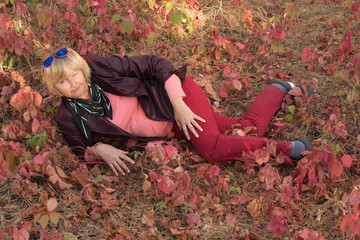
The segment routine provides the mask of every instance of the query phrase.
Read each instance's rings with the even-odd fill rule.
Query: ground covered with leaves
[[[54,0],[48,1],[0,0],[0,84],[1,88],[0,189],[0,239],[241,239],[357,239],[360,234],[360,181],[359,177],[360,147],[360,35],[360,1],[348,0],[251,0],[247,1],[189,0],[130,0],[126,1],[104,0]],[[161,142],[143,143],[121,139],[105,140],[129,152],[136,162],[127,176],[115,177],[105,163],[86,165],[78,161],[64,142],[52,119],[59,104],[59,98],[52,95],[42,86],[40,77],[41,63],[52,50],[68,45],[82,54],[93,53],[108,56],[114,54],[127,55],[154,54],[167,58],[176,68],[188,63],[188,74],[203,88],[215,110],[231,117],[241,117],[257,95],[270,79],[275,77],[297,83],[305,83],[314,89],[315,95],[302,94],[299,88],[295,88],[274,117],[266,134],[266,138],[288,140],[307,136],[316,147],[314,151],[298,162],[289,163],[283,156],[274,156],[275,144],[244,155],[236,161],[223,164],[211,164],[200,157],[189,143],[174,140]],[[233,130],[223,134],[247,135],[250,130],[235,126]]]

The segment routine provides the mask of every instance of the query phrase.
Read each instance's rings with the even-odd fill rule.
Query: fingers
[[[125,155],[125,153],[129,153],[121,150],[119,150],[119,152],[118,156],[116,156],[113,163],[109,165],[112,170],[117,177],[119,173],[125,176],[125,172],[130,173],[130,170],[126,165],[121,159],[125,160],[130,163],[134,164],[135,162],[129,157]]]
[[[204,123],[206,122],[206,120],[197,115],[195,115],[194,119],[201,121]]]

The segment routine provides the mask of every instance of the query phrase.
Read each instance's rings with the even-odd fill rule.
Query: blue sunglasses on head
[[[57,53],[56,51],[55,57],[60,58],[61,58],[65,57],[68,53],[69,52],[67,48],[62,48],[64,49],[60,49]],[[54,57],[52,56],[48,58],[43,62],[43,68],[47,68],[47,67],[51,66],[52,62],[53,64]]]

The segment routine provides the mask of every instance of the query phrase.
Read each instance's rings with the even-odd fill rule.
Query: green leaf
[[[287,122],[291,122],[293,119],[293,114],[287,114],[284,118],[285,121]]]
[[[167,8],[165,9],[174,9],[174,7],[175,7],[173,3],[169,2],[167,2],[165,7]]]
[[[154,41],[154,35],[151,31],[149,34],[148,40],[148,44],[152,44]]]
[[[241,188],[239,187],[230,187],[229,189],[229,193],[240,194],[241,194]]]
[[[17,62],[17,58],[18,57],[14,56],[10,58],[8,65],[9,67],[13,67],[13,65]]]
[[[120,19],[120,15],[116,14],[112,17],[111,21],[111,25],[113,25],[115,21],[119,21]]]
[[[171,22],[173,25],[177,25],[181,24],[181,14],[177,11],[173,11],[169,14],[169,18]]]
[[[294,105],[290,105],[289,107],[288,105],[288,108],[291,114],[294,114],[295,112],[296,107]]]
[[[97,184],[103,180],[104,176],[103,177],[100,173],[95,179],[94,181],[96,185]]]
[[[130,20],[132,19],[124,18],[123,18],[122,22],[120,24],[121,29],[125,32],[129,34],[132,33],[132,32],[134,28],[134,23]]]
[[[187,29],[190,35],[192,35],[194,31],[194,28],[192,24],[189,24],[187,27]]]

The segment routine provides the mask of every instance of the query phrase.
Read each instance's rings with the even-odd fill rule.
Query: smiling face
[[[88,84],[90,80],[91,71],[86,61],[80,55],[70,48],[65,48],[68,50],[68,54],[63,57],[56,57],[55,54],[60,50],[57,50],[48,55],[46,58],[53,57],[53,62],[46,67],[42,67],[42,78],[43,82],[47,87],[50,92],[56,95],[74,98],[90,99]]]
[[[68,66],[69,65],[65,65],[64,64],[63,69],[65,73],[65,77],[61,79],[57,82],[55,83],[55,87],[62,95],[66,97],[71,98],[90,99],[91,98],[89,88],[85,77],[82,71],[80,70],[75,70]]]

